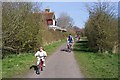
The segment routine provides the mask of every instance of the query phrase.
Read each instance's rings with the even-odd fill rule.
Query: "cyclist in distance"
[[[69,34],[69,36],[67,38],[67,47],[70,51],[71,50],[73,46],[74,40],[71,34]]]

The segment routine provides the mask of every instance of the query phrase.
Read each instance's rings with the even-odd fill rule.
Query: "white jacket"
[[[42,61],[45,61],[45,56],[47,56],[47,53],[45,51],[39,52],[41,51],[37,51],[35,55],[35,58],[36,56],[38,60],[42,59]]]

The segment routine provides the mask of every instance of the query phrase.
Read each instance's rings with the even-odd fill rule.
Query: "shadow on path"
[[[31,69],[33,68],[36,73],[36,74],[40,74],[38,72],[39,70],[37,65],[34,65],[30,66],[30,70]]]
[[[60,50],[61,51],[69,52],[69,53],[74,50],[69,51],[67,48],[65,48]]]

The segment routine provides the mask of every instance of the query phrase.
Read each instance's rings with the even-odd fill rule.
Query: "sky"
[[[89,14],[87,10],[86,5],[91,5],[94,3],[90,2],[42,2],[42,10],[44,10],[46,8],[50,8],[52,12],[53,11],[55,14],[56,18],[58,18],[62,12],[64,12],[68,14],[69,16],[73,18],[74,24],[74,25],[79,27],[80,28],[84,28],[85,23],[88,19],[89,18]]]
[[[107,1],[112,2],[119,2],[119,0],[0,0],[0,1],[5,2],[97,2],[99,1],[106,2],[104,1],[109,2]]]

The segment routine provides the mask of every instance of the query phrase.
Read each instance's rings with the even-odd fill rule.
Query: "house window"
[[[52,19],[48,19],[50,20],[47,20],[47,24],[49,25],[53,25],[53,23]]]

